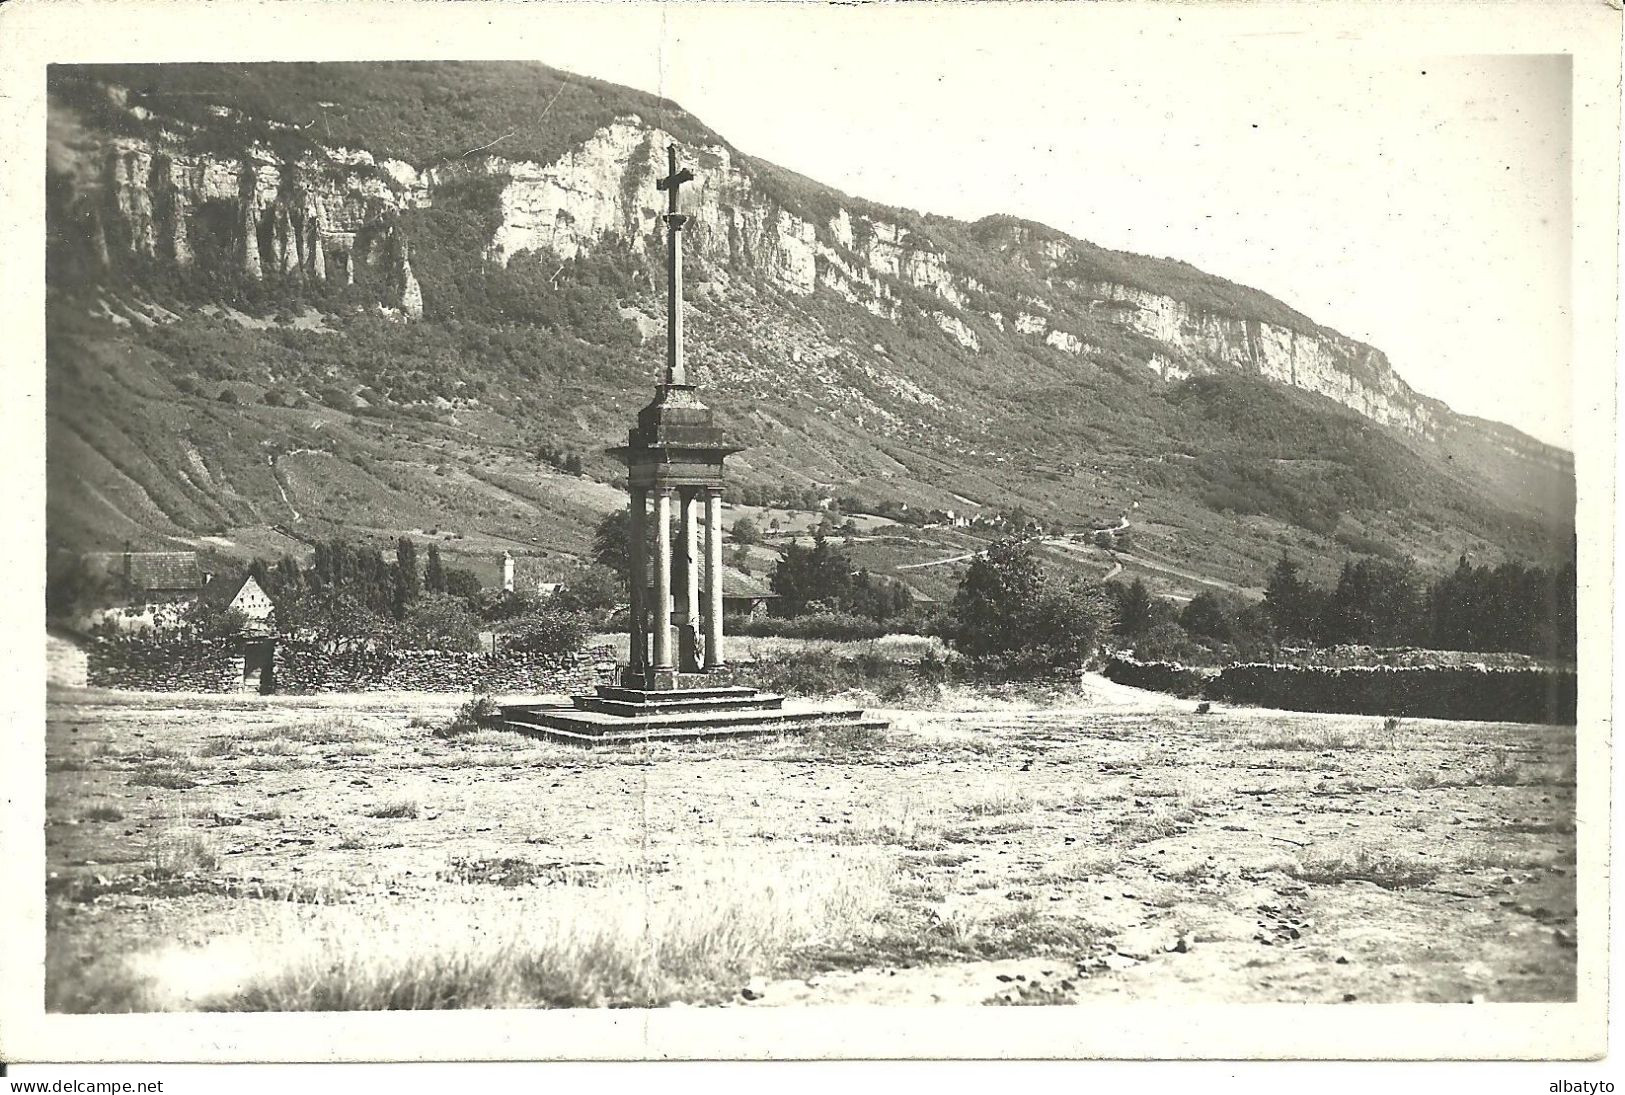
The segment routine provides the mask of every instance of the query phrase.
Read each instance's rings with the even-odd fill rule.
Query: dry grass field
[[[67,689],[51,693],[47,737],[48,1009],[58,1011],[935,1003],[1055,1004],[1106,999],[1206,1002],[1561,1001],[1575,996],[1574,737],[1572,728],[1213,710],[1089,679],[1057,703],[950,693],[934,710],[890,712],[891,730],[588,751],[492,732],[437,738],[457,699],[399,695],[299,698],[140,696]]]

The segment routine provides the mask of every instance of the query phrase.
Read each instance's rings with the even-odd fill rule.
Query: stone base
[[[680,687],[678,670],[674,667],[658,668],[653,667],[645,668],[622,667],[617,676],[620,685],[627,688],[654,690],[672,690]]]
[[[865,718],[862,710],[793,702],[787,706],[783,697],[744,687],[719,685],[710,687],[660,688],[598,686],[594,695],[575,695],[570,706],[526,703],[502,706],[505,727],[524,734],[589,745],[675,739],[701,739],[799,731],[835,725],[885,728],[885,721]]]

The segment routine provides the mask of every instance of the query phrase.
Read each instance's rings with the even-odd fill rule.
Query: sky
[[[655,7],[549,9],[536,60],[663,95],[682,105],[742,150],[870,200],[968,219],[1001,212],[1036,220],[1104,246],[1173,258],[1268,292],[1323,324],[1382,349],[1407,383],[1462,412],[1505,421],[1547,442],[1570,447],[1571,67],[1560,55],[1435,55],[1281,33],[1183,34],[1172,5],[1164,28],[1098,17],[1098,9],[1036,5],[1012,8],[729,6],[725,11],[671,3]]]

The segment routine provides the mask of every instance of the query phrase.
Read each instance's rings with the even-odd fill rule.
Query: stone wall
[[[1217,672],[1170,662],[1156,661],[1141,661],[1130,656],[1119,654],[1108,658],[1101,672],[1107,679],[1132,687],[1168,693],[1184,697],[1200,696]]]
[[[1287,710],[1484,721],[1506,721],[1571,725],[1576,721],[1577,673],[1569,669],[1522,664],[1506,665],[1460,662],[1448,665],[1306,665],[1262,663],[1234,664],[1215,670],[1164,662],[1143,662],[1119,653],[1108,658],[1102,674],[1118,683],[1182,696]],[[1497,656],[1449,652],[1464,658]]]
[[[91,686],[143,691],[205,692],[214,693],[239,691],[242,687],[243,661],[236,642],[231,640],[181,640],[158,642],[141,640],[97,639],[87,650],[87,683]]]
[[[288,694],[370,691],[407,691],[453,693],[567,693],[589,690],[594,684],[611,682],[615,667],[613,653],[605,646],[571,654],[552,654],[506,651],[493,654],[440,651],[379,651],[327,652],[309,644],[279,643],[275,657],[276,692]]]
[[[1570,671],[1525,668],[1499,669],[1480,666],[1414,667],[1366,666],[1338,668],[1250,664],[1227,666],[1203,693],[1212,699],[1282,709],[1452,719],[1573,725],[1576,721],[1577,675]]]
[[[474,654],[440,651],[328,652],[308,643],[278,642],[274,656],[275,693],[298,694],[397,690],[448,693],[567,693],[586,690],[613,679],[614,655],[606,646],[571,654],[520,653]],[[183,640],[161,642],[100,639],[88,651],[87,681],[91,686],[133,690],[219,693],[241,691],[244,665],[239,646],[234,640]]]

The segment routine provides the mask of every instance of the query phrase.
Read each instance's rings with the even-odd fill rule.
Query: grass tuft
[[[1331,884],[1353,881],[1366,881],[1387,889],[1406,889],[1425,885],[1435,879],[1440,872],[1438,868],[1415,857],[1393,853],[1377,853],[1363,847],[1350,853],[1346,851],[1309,853],[1288,869],[1288,873],[1305,882]]]
[[[198,786],[198,782],[184,769],[172,766],[148,765],[138,770],[129,781],[131,785],[156,787],[171,790],[188,790]]]
[[[418,819],[422,813],[420,804],[413,800],[407,799],[397,799],[392,801],[377,805],[367,810],[366,815],[373,818],[390,819]]]

